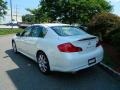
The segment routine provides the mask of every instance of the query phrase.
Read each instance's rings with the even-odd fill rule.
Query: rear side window
[[[50,27],[60,36],[69,36],[82,35],[86,34],[86,32],[85,32],[81,29],[77,27],[73,26],[52,26],[54,27]]]

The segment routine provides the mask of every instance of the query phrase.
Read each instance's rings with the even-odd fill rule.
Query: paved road
[[[120,81],[119,81],[110,75],[108,73],[98,66],[95,66],[91,68],[80,71],[79,72],[75,74],[71,74],[54,72],[50,75],[46,76],[40,73],[36,63],[31,60],[23,55],[21,54],[14,54],[11,49],[11,35],[8,36],[0,37],[0,90],[120,90]]]

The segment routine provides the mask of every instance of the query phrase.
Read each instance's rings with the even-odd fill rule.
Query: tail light
[[[99,47],[101,44],[100,40],[99,40],[96,45],[96,47]]]
[[[78,47],[75,46],[70,43],[66,43],[58,45],[58,47],[59,51],[64,52],[78,52],[82,51],[82,48]]]

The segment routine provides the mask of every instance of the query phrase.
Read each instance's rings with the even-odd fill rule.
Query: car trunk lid
[[[92,51],[96,49],[96,44],[98,41],[97,37],[87,34],[85,35],[74,36],[64,37],[60,38],[65,41],[66,43],[66,41],[74,45],[74,46],[82,48],[82,52],[88,52]]]

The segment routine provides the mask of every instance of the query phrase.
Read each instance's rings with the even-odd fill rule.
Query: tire
[[[12,46],[14,53],[18,53],[17,48],[15,41],[12,41]]]
[[[42,52],[38,52],[37,56],[37,60],[40,71],[44,74],[46,74],[50,73],[50,68],[48,59],[46,55],[44,55],[46,54]]]

